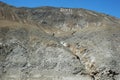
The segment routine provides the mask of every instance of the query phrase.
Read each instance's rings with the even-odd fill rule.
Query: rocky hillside
[[[76,9],[48,7],[28,8],[24,7],[18,8],[6,4],[0,1],[0,80],[120,80],[120,19],[104,14],[98,13],[93,11],[82,9]]]

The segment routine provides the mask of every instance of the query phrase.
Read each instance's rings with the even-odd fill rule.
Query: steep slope
[[[105,14],[98,13],[93,11],[82,9],[57,8],[51,7],[28,8],[23,7],[21,8],[17,8],[13,6],[8,5],[4,3],[0,2],[0,80],[57,80],[120,80],[120,43],[120,19],[115,18]]]

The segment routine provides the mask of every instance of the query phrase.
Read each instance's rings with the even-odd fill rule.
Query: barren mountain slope
[[[120,19],[115,18],[105,14],[98,13],[93,11],[82,9],[57,8],[51,7],[28,8],[23,7],[21,8],[17,8],[13,6],[10,6],[4,3],[0,2],[0,80],[120,80]]]

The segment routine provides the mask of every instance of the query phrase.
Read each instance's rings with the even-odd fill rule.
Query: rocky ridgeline
[[[76,9],[48,7],[28,8],[23,7],[19,8],[14,7],[1,2],[0,3],[0,80],[120,80],[120,23],[120,19],[115,18],[105,14],[98,13],[93,11],[82,9]]]

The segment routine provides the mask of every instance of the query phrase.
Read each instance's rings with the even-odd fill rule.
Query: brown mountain
[[[24,7],[18,8],[6,4],[0,1],[0,80],[120,80],[120,23],[120,19],[104,14],[84,9],[68,8],[62,8],[48,7],[28,8]]]

